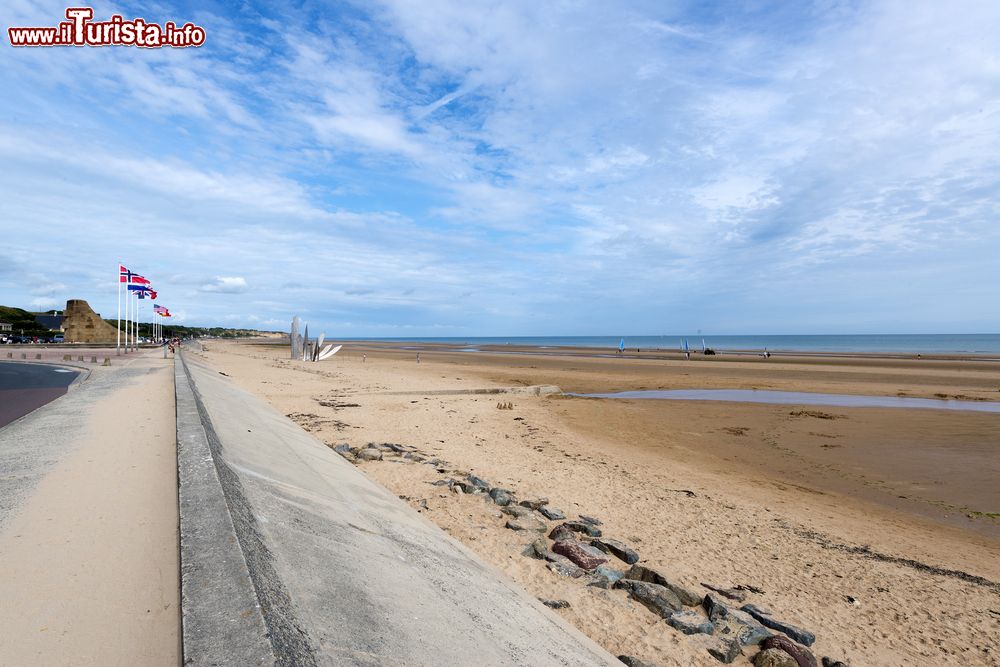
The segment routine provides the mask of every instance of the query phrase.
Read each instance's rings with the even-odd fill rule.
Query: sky
[[[95,20],[121,16],[204,26],[207,42],[197,49],[12,48],[5,35],[8,26],[51,26],[64,19],[65,4],[38,0],[5,0],[0,15],[0,304],[43,310],[82,297],[104,316],[115,316],[117,263],[148,277],[178,324],[285,330],[295,314],[329,337],[800,333],[933,333],[1000,331],[1000,2],[688,2],[367,0],[363,2],[95,2]]]

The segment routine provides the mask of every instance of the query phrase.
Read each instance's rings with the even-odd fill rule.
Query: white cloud
[[[202,285],[199,289],[203,292],[213,292],[229,294],[234,294],[246,292],[248,288],[247,280],[242,277],[233,277],[217,276],[213,282]]]
[[[40,297],[32,300],[30,303],[33,309],[42,311],[43,310],[50,310],[66,304],[64,302],[60,302],[59,300],[49,297]]]

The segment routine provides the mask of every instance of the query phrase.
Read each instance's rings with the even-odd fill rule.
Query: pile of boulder
[[[521,555],[543,561],[554,574],[578,580],[584,585],[621,591],[659,617],[674,630],[699,638],[710,655],[726,665],[753,648],[760,649],[753,658],[754,667],[819,667],[809,647],[816,641],[812,632],[778,619],[770,611],[753,604],[744,604],[737,609],[720,598],[742,601],[744,596],[733,591],[702,584],[710,592],[706,594],[683,585],[640,563],[640,554],[623,541],[605,536],[599,519],[584,514],[568,520],[564,511],[550,505],[547,498],[519,499],[514,491],[490,484],[487,480],[470,473],[459,473],[459,477],[447,477],[431,483],[436,486],[447,487],[456,494],[476,495],[499,507],[507,529],[533,535]],[[390,443],[369,443],[366,447],[334,446],[335,450],[351,462],[380,461],[387,455],[434,466],[439,473],[449,473],[446,462],[426,456],[414,448]],[[639,666],[647,665],[633,656],[618,656],[622,663]],[[824,656],[822,667],[848,667],[843,663]],[[567,602],[544,600],[545,605],[555,608],[569,607]]]

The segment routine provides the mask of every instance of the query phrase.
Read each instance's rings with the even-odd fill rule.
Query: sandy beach
[[[640,553],[641,562],[703,595],[704,585],[748,588],[745,601],[770,609],[776,617],[817,633],[813,653],[854,665],[997,664],[1000,659],[1000,484],[1000,415],[893,408],[838,408],[697,401],[617,400],[471,392],[553,384],[565,392],[588,393],[644,389],[741,388],[990,401],[1000,399],[1000,363],[954,359],[882,359],[871,357],[700,357],[686,360],[675,355],[595,356],[592,351],[501,350],[462,353],[429,344],[417,350],[388,345],[349,344],[332,360],[316,364],[289,361],[286,347],[210,341],[201,355],[239,385],[263,398],[329,445],[397,442],[443,462],[433,467],[394,455],[358,466],[538,597],[570,602],[557,612],[612,653],[633,655],[653,665],[719,664],[707,651],[709,637],[679,633],[621,591],[591,587],[548,570],[544,562],[521,555],[534,536],[504,528],[506,516],[481,496],[457,494],[431,483],[473,473],[524,498],[545,497],[572,519],[583,513],[601,519],[604,535],[624,541]],[[756,651],[749,649],[735,664],[746,664]]]

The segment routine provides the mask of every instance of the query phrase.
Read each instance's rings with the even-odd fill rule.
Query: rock
[[[628,667],[653,667],[652,665],[632,656],[626,655],[619,655],[617,657],[619,661],[623,663]]]
[[[791,656],[799,667],[817,667],[817,661],[811,652],[806,648],[781,635],[775,635],[764,640],[761,644],[762,650],[773,649],[778,649]]]
[[[530,508],[532,510],[538,510],[542,506],[548,503],[548,498],[538,498],[536,499],[529,499],[521,500],[518,504],[524,507]]]
[[[505,527],[512,530],[519,531],[531,531],[544,532],[547,527],[541,520],[531,516],[525,517],[513,517],[506,522]]]
[[[822,667],[849,667],[846,663],[824,656],[821,661]]]
[[[342,444],[335,447],[334,451],[349,461],[354,462],[357,460],[356,453],[357,450],[352,449],[348,444]]]
[[[548,550],[545,555],[545,560],[552,563],[556,563],[577,568],[577,567],[571,560],[564,556],[556,553],[550,550]]]
[[[740,608],[755,618],[765,626],[783,633],[787,635],[797,642],[807,647],[812,645],[815,641],[815,634],[809,631],[773,618],[768,611],[760,608],[752,604],[746,604]]]
[[[550,552],[548,544],[544,538],[539,537],[525,547],[525,549],[521,552],[524,556],[541,560],[546,558],[546,554]]]
[[[405,446],[393,443],[381,443],[380,448],[398,453],[404,453],[410,450]]]
[[[535,518],[531,509],[511,504],[501,508],[501,511],[506,514],[519,518],[530,517]]]
[[[703,605],[715,630],[715,635],[733,637],[743,646],[756,645],[773,634],[762,626],[758,621],[746,613],[729,607],[710,595],[706,595]]]
[[[798,664],[792,656],[784,651],[776,648],[770,648],[762,651],[755,656],[754,661],[755,667],[798,667]]]
[[[653,583],[631,580],[626,578],[617,582],[613,587],[628,591],[631,598],[639,602],[655,613],[665,619],[675,612],[681,610],[683,606],[681,602],[674,593],[667,588]]]
[[[578,567],[569,560],[564,558],[563,560],[549,562],[547,568],[558,574],[575,578],[578,578],[584,575],[586,571]]]
[[[669,625],[687,635],[698,634],[706,634],[711,635],[714,631],[714,626],[709,620],[694,611],[688,610],[683,610],[671,614],[666,620]]]
[[[671,590],[682,602],[685,606],[696,606],[702,603],[703,598],[689,589],[685,587],[671,582],[657,572],[641,565],[633,564],[631,568],[625,573],[625,578],[653,583],[663,586]]]
[[[601,537],[602,533],[599,529],[591,525],[581,521],[568,521],[561,524],[560,525],[564,526],[575,532],[584,533],[591,537]]]
[[[485,480],[474,475],[470,474],[465,477],[471,485],[483,491],[484,492],[488,492],[490,489],[490,484]]]
[[[441,479],[430,483],[434,486],[449,486],[455,481],[450,479]]]
[[[602,521],[592,517],[585,515],[579,515],[579,520],[592,526],[598,526],[602,525]]]
[[[369,447],[360,450],[357,454],[357,459],[368,461],[379,461],[383,459],[383,453],[381,450]]]
[[[743,652],[740,643],[735,639],[728,637],[719,637],[714,644],[707,649],[710,655],[725,664],[731,663]]]
[[[569,602],[565,600],[543,599],[540,598],[540,601],[546,606],[553,609],[561,609],[568,608],[571,606]]]
[[[604,552],[608,553],[629,564],[634,564],[638,562],[639,558],[639,554],[621,541],[608,538],[596,538],[591,540],[590,544]]]
[[[728,589],[714,586],[703,582],[702,586],[731,600],[738,602],[743,602],[746,597],[744,593],[736,589]]]
[[[553,552],[567,557],[578,566],[586,570],[592,570],[608,561],[605,554],[598,549],[574,540],[562,540],[555,543],[552,548]]]
[[[486,493],[486,489],[467,480],[455,480],[454,486],[462,489],[463,492],[469,494],[481,494]]]
[[[549,534],[549,538],[555,541],[570,540],[576,540],[576,534],[564,525],[560,524],[553,529]]]
[[[543,505],[538,508],[538,510],[546,519],[553,520],[561,520],[565,519],[565,514],[561,510],[549,507],[548,505]]]
[[[609,567],[605,565],[600,565],[593,572],[593,580],[587,585],[606,589],[612,589],[616,583],[624,577],[624,572]]]
[[[490,490],[489,495],[493,502],[500,506],[506,506],[511,504],[514,499],[512,493],[506,490],[498,488],[494,488]]]
[[[719,600],[714,596],[710,594],[706,594],[703,599],[702,605],[711,620],[715,620],[719,615],[724,616],[732,609]]]

